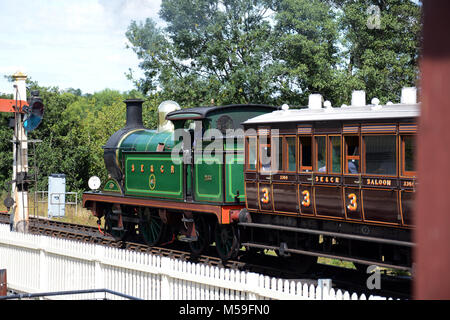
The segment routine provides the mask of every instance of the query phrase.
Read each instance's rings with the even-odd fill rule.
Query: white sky
[[[125,31],[132,20],[142,21],[149,17],[159,23],[158,14],[161,0],[0,0],[0,93],[12,93],[12,84],[5,80],[3,75],[10,75],[20,70],[25,73],[42,86],[56,86],[62,89],[70,88],[81,89],[83,93],[92,93],[107,88],[126,91],[134,88],[132,82],[126,79],[125,74],[130,67],[139,76],[138,60],[132,49],[126,49]]]

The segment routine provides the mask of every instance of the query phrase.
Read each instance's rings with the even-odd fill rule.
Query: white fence
[[[132,252],[120,249],[44,236],[9,232],[9,225],[0,225],[0,269],[7,269],[8,287],[15,290],[30,293],[93,289],[107,289],[143,299],[157,300],[162,299],[166,300],[197,299],[203,300],[266,299],[302,299],[319,300],[323,299],[342,300],[366,300],[366,295],[359,296],[338,290],[326,290],[297,281],[272,278],[254,273],[241,271],[236,271],[176,260],[166,257],[161,257],[145,253]],[[69,296],[55,296],[50,298],[75,299],[86,299],[103,298],[105,294],[89,294]],[[384,299],[386,298],[369,296],[369,299]],[[120,299],[119,297],[112,296],[107,298]]]

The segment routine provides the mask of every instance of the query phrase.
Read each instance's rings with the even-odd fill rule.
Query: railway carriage
[[[402,99],[406,103],[382,105],[365,105],[365,92],[354,92],[352,105],[333,109],[328,102],[323,107],[321,95],[311,95],[308,108],[293,110],[287,108],[250,119],[244,123],[246,135],[245,142],[246,150],[244,171],[246,195],[246,207],[250,214],[248,221],[241,221],[240,226],[246,229],[242,241],[245,246],[262,249],[273,249],[282,254],[297,254],[306,264],[321,256],[350,260],[358,266],[372,264],[403,269],[411,269],[411,258],[413,218],[412,205],[416,181],[414,158],[417,121],[419,114],[415,88],[404,88]]]

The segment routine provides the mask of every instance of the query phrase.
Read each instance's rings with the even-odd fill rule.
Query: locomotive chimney
[[[126,104],[126,127],[124,128],[143,128],[142,115],[142,105],[144,101],[145,100],[137,99],[128,99],[123,102]]]

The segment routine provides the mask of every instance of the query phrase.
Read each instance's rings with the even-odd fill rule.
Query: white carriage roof
[[[353,106],[341,107],[329,107],[314,109],[309,108],[297,109],[280,110],[258,116],[245,121],[244,124],[282,123],[293,122],[329,121],[334,120],[341,120],[345,121],[354,120],[368,120],[379,119],[402,118],[414,118],[420,116],[420,103],[415,104],[402,104],[380,105]]]

